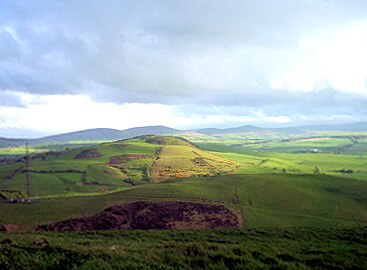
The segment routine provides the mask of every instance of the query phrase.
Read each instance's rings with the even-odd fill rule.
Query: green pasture
[[[118,192],[108,193],[102,195],[59,197],[37,200],[32,205],[0,204],[0,223],[19,224],[29,226],[84,215],[90,215],[98,212],[111,205],[140,200],[169,200],[192,201],[223,204],[244,215],[246,227],[277,227],[310,226],[322,227],[339,226],[354,226],[360,224],[367,224],[367,182],[324,175],[277,175],[266,174],[262,175],[231,175],[208,178],[191,178],[134,186]],[[235,195],[240,197],[240,205],[234,202]]]

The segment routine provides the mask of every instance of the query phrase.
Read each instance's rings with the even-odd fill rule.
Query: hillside
[[[22,145],[24,145],[28,142],[31,142],[35,140],[31,139],[20,139],[6,138],[0,137],[0,146],[1,148],[10,147],[14,147]]]
[[[142,201],[185,201],[222,204],[242,214],[247,228],[267,227],[272,228],[297,227],[347,227],[359,225],[367,225],[367,182],[332,176],[318,175],[287,175],[264,174],[260,175],[225,175],[211,178],[207,177],[194,177],[133,186],[117,192],[102,194],[85,194],[86,196],[54,196],[50,198],[39,200],[35,203],[30,205],[12,204],[0,204],[0,224],[16,224],[33,228],[37,225],[68,219],[94,215],[107,207],[129,202]]]
[[[65,151],[33,155],[30,168],[34,196],[59,195],[66,195],[90,192],[104,192],[146,183],[193,176],[211,176],[230,173],[237,167],[236,163],[217,156],[197,148],[188,141],[179,137],[167,136],[142,136],[132,139],[118,141]],[[20,159],[0,166],[0,189],[17,189],[24,190],[24,162]]]

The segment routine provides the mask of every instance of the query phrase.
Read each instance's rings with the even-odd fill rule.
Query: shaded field
[[[134,231],[83,233],[24,233],[0,234],[0,269],[22,269],[367,269],[367,240],[366,227],[356,227],[348,229],[293,228],[285,230],[275,229],[271,230],[261,229],[230,229],[195,231]]]
[[[351,226],[367,224],[367,182],[324,175],[278,175],[264,174],[262,175],[231,175],[208,178],[201,178],[197,177],[184,179],[170,180],[165,182],[142,185],[118,192],[100,195],[61,197],[37,200],[31,205],[0,204],[0,224],[17,224],[32,227],[41,224],[63,220],[68,218],[92,215],[112,205],[141,200],[158,201],[186,201],[222,204],[243,214],[246,227],[287,227],[298,226],[331,227]]]

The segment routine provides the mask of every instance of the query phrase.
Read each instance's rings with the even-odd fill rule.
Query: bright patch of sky
[[[34,95],[21,93],[17,93],[22,103],[27,105],[23,107],[0,107],[0,115],[7,115],[10,117],[1,118],[0,128],[7,128],[20,129],[24,127],[30,127],[35,130],[39,130],[43,134],[60,132],[60,127],[68,127],[62,131],[72,131],[92,128],[96,126],[101,127],[106,127],[118,129],[124,129],[132,127],[152,125],[164,125],[174,127],[180,129],[186,129],[194,126],[198,128],[208,124],[211,125],[227,125],[265,122],[266,123],[288,123],[292,121],[288,116],[268,116],[260,111],[249,112],[249,116],[242,116],[226,114],[219,114],[215,112],[208,114],[199,113],[187,114],[179,110],[177,106],[146,103],[136,103],[118,104],[111,102],[95,102],[86,96],[80,95]]]

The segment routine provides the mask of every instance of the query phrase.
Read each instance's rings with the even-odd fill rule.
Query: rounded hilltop
[[[110,157],[110,166],[121,169],[125,174],[130,175],[129,170],[136,170],[139,168],[143,171],[144,177],[139,180],[161,181],[175,178],[179,178],[195,176],[212,176],[231,173],[237,164],[232,161],[224,159],[213,154],[200,149],[184,138],[175,136],[151,135],[145,135],[121,141],[110,143],[117,147],[122,144],[125,145],[125,149],[134,146],[129,153],[123,150],[124,154]]]

